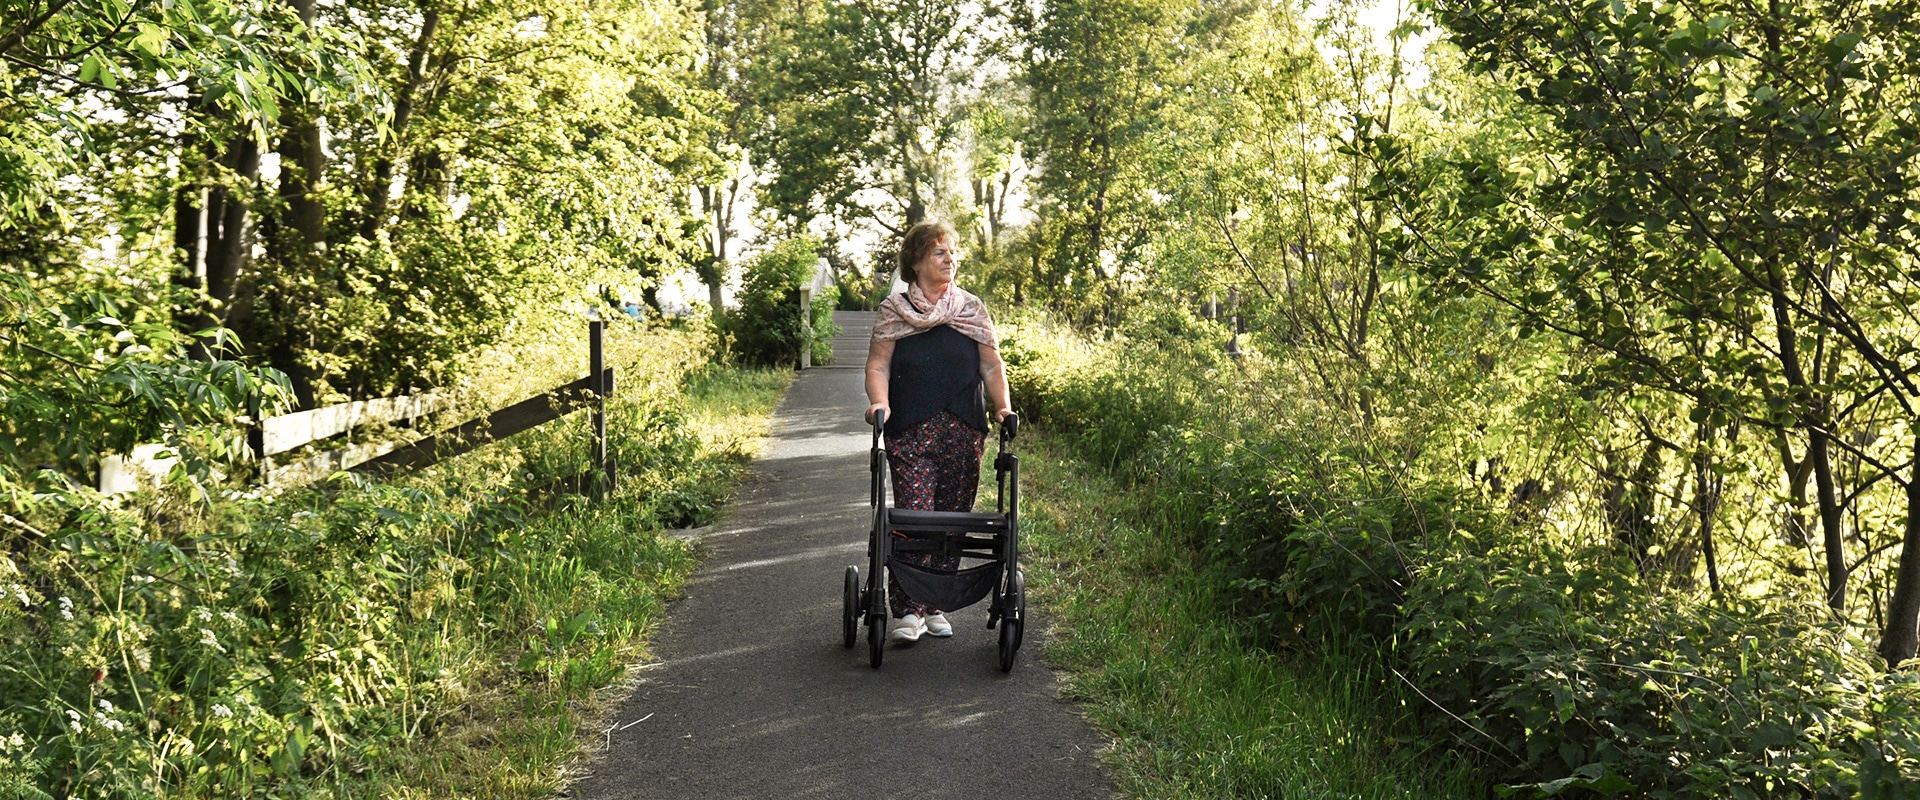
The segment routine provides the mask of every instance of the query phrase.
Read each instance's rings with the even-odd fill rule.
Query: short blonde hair
[[[957,232],[945,221],[935,219],[916,223],[910,227],[904,236],[899,256],[899,263],[902,279],[909,284],[917,282],[917,273],[915,265],[926,258],[940,241],[944,240],[951,244],[957,243]]]

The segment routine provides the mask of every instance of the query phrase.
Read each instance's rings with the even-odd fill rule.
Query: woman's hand
[[[865,419],[868,424],[873,424],[876,418],[876,412],[883,413],[890,416],[890,409],[888,404],[884,402],[877,402],[870,405],[865,415]]]
[[[1003,407],[994,412],[994,419],[997,424],[1004,424],[1005,418],[1013,413],[1011,408]]]

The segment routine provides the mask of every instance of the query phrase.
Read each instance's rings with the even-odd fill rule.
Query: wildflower
[[[107,700],[105,698],[98,700],[98,705],[103,712],[110,714],[114,712],[114,706]]]
[[[209,647],[219,652],[224,653],[228,651],[219,642],[215,634],[211,629],[201,627],[199,643],[204,646]]]
[[[74,620],[73,610],[73,602],[71,598],[63,595],[59,599],[60,613],[64,620]]]
[[[211,711],[215,717],[224,719],[233,717],[233,712],[231,708],[223,704],[217,703],[212,706]]]

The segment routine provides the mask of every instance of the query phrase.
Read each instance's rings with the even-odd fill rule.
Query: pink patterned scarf
[[[997,335],[986,307],[979,298],[955,285],[949,287],[937,303],[930,303],[919,285],[911,284],[906,293],[889,296],[879,308],[871,336],[873,342],[894,341],[945,324],[979,343],[998,349]]]

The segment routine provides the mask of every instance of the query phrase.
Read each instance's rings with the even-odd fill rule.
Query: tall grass
[[[1409,705],[1416,702],[1386,673],[1378,653],[1353,640],[1283,651],[1264,650],[1232,614],[1233,601],[1221,578],[1191,546],[1179,518],[1073,455],[1076,451],[1035,425],[1023,447],[1023,521],[1032,593],[1055,633],[1044,657],[1067,671],[1067,694],[1087,706],[1091,718],[1117,742],[1108,762],[1126,795],[1143,798],[1443,798],[1485,796],[1468,763],[1421,740]]]
[[[632,327],[616,330],[610,355],[623,377],[606,413],[621,486],[602,502],[569,493],[588,462],[587,414],[576,414],[390,482],[338,476],[318,486],[270,497],[240,490],[208,496],[180,488],[110,500],[74,493],[27,521],[35,530],[0,542],[0,798],[545,797],[563,784],[562,766],[578,753],[609,690],[643,654],[647,634],[693,564],[687,548],[659,532],[710,520],[757,448],[786,376],[705,369],[714,341],[704,330]],[[471,393],[509,399],[577,377],[583,364],[568,335],[502,360],[497,383],[476,379]]]

